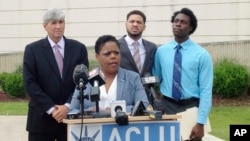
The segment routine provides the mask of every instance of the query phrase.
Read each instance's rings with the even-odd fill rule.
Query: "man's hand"
[[[52,112],[52,116],[58,123],[62,122],[62,120],[66,118],[68,111],[68,107],[64,105],[56,105],[54,106],[55,110]]]
[[[190,141],[201,141],[201,140],[204,135],[204,125],[197,123],[192,129],[190,136],[189,135]]]

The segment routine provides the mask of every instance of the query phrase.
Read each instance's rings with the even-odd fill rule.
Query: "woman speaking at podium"
[[[105,84],[99,87],[100,91],[100,95],[99,108],[101,110],[105,110],[110,112],[110,104],[112,101],[125,100],[126,102],[126,112],[130,112],[132,107],[134,106],[137,101],[142,101],[146,108],[149,104],[148,99],[141,81],[139,74],[136,73],[129,70],[124,69],[120,67],[120,61],[121,57],[120,52],[120,48],[119,44],[117,40],[114,36],[110,35],[103,35],[98,38],[95,44],[96,59],[100,66],[100,71],[104,78]],[[74,94],[72,98],[70,109],[80,109],[80,105],[78,97],[79,97],[79,90],[75,90]],[[95,103],[90,101],[91,100],[84,99],[84,109],[96,110]],[[89,84],[87,84],[83,94],[89,95],[92,87],[90,84]]]

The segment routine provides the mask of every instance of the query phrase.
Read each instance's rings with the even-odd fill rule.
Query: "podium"
[[[129,121],[128,125],[121,126],[116,123],[114,118],[94,118],[72,119],[64,119],[63,121],[67,126],[67,133],[68,141],[126,141],[180,141],[180,124],[177,119],[182,117],[179,115],[162,115],[162,119],[158,120],[152,119],[147,116],[128,116]]]

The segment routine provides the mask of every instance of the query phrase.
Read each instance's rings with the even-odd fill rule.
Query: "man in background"
[[[134,11],[130,11],[127,15],[127,20],[125,24],[127,32],[127,35],[125,35],[121,38],[119,40],[120,45],[121,49],[121,67],[134,71],[140,74],[141,78],[142,77],[147,73],[152,74],[152,69],[154,60],[154,56],[157,48],[156,44],[142,38],[142,34],[146,27],[145,22],[146,24],[146,17],[144,13],[138,10],[132,10]],[[138,42],[138,45],[140,57],[139,68],[138,68],[136,63],[133,57],[134,57],[136,49],[134,45],[133,44],[134,42]]]
[[[121,58],[121,62],[120,66],[123,68],[139,73],[141,77],[143,77],[147,75],[152,75],[152,69],[154,62],[154,56],[157,48],[156,44],[142,38],[142,34],[146,27],[145,22],[146,24],[146,17],[144,13],[138,10],[132,10],[134,11],[130,11],[127,15],[126,23],[125,24],[127,32],[127,35],[125,35],[121,38],[119,39],[120,47]],[[151,101],[152,101],[151,95],[149,89],[149,87],[146,87],[146,91],[150,102]]]

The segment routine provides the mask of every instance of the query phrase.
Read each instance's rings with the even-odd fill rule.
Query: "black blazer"
[[[129,49],[125,39],[126,34],[125,36],[124,36],[118,40],[120,44],[121,61],[120,64],[121,67],[135,72],[139,73],[139,72],[133,59],[133,57]],[[153,43],[144,39],[142,39],[143,44],[145,48],[146,54],[145,58],[145,62],[143,66],[142,65],[142,70],[140,75],[141,77],[145,76],[146,73],[150,73],[152,76],[152,70],[154,62],[154,58],[157,47],[156,44]]]
[[[23,63],[23,72],[25,89],[28,94],[30,98],[27,123],[27,130],[31,132],[38,133],[48,133],[57,130],[58,123],[49,115],[45,112],[56,104],[61,105],[66,103],[70,103],[75,87],[73,79],[73,73],[74,69],[77,64],[84,64],[88,67],[89,63],[87,50],[84,44],[74,40],[65,38],[65,46],[64,55],[63,78],[61,78],[60,74],[54,55],[53,51],[47,37],[46,38],[39,40],[27,45],[25,49]]]

